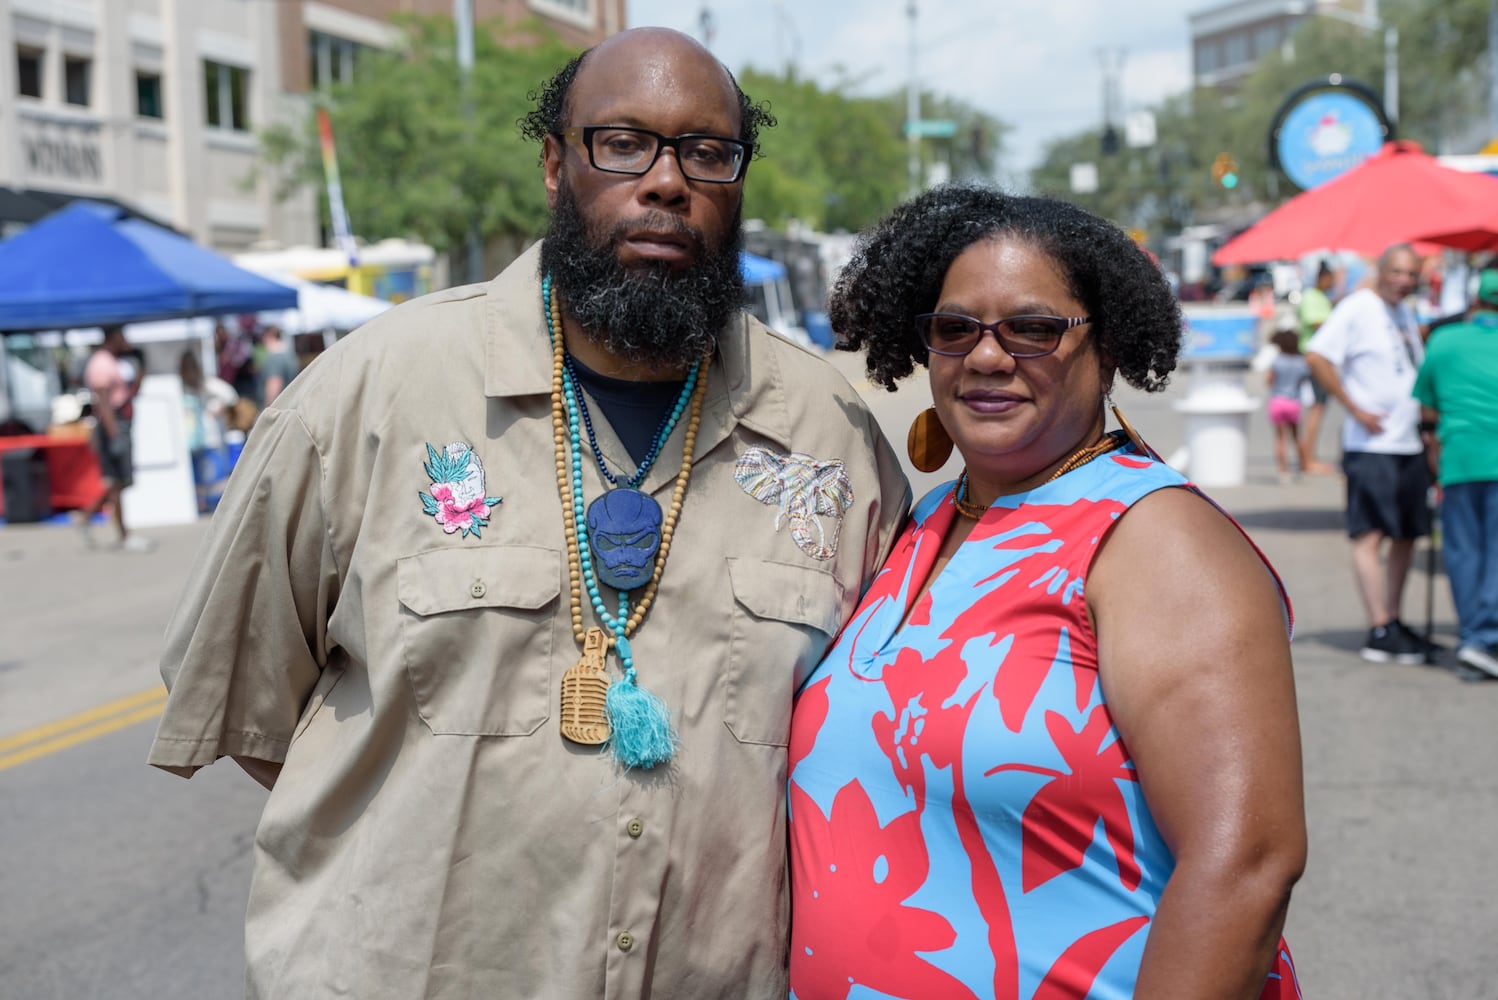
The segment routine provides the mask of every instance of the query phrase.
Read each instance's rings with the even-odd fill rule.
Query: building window
[[[204,60],[206,121],[209,126],[236,131],[249,131],[248,100],[249,69]]]
[[[152,73],[137,72],[136,77],[137,101],[137,115],[142,118],[163,119],[161,75]]]
[[[1281,41],[1278,25],[1274,24],[1257,27],[1255,33],[1254,58],[1262,58],[1276,49]]]
[[[1237,33],[1228,37],[1225,42],[1225,48],[1224,67],[1237,67],[1250,62],[1249,43],[1249,37],[1242,33]]]
[[[42,95],[43,61],[43,51],[19,46],[17,52],[18,79],[17,86],[17,95],[39,99]]]
[[[1216,41],[1199,43],[1197,51],[1197,73],[1204,74],[1215,72],[1221,67],[1220,52],[1220,46]]]
[[[593,17],[593,0],[530,0],[530,6],[543,14],[549,14],[553,13],[564,16],[573,21],[591,21]]]
[[[309,70],[309,82],[314,89],[324,89],[334,84],[346,84],[352,82],[358,64],[369,47],[344,38],[317,31],[309,31],[308,40]]]
[[[65,100],[69,104],[86,107],[90,105],[91,63],[89,59],[69,56],[64,59]]]

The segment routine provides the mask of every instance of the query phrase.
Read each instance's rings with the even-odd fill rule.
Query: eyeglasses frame
[[[595,125],[591,126],[572,126],[553,133],[554,136],[564,141],[577,141],[586,150],[590,164],[593,168],[602,172],[631,176],[644,176],[653,169],[664,149],[670,148],[676,157],[678,168],[687,179],[703,183],[730,184],[742,180],[750,157],[750,145],[739,139],[703,133],[688,133],[670,137],[652,130],[633,126],[613,125]],[[653,137],[657,144],[651,161],[641,170],[628,170],[599,166],[593,147],[593,137],[597,132],[611,130],[633,132]],[[679,148],[681,142],[694,139],[704,139],[728,143],[739,149],[740,154],[733,177],[726,179],[703,178],[689,175],[681,159]]]
[[[945,357],[966,357],[981,343],[984,333],[991,333],[998,346],[1011,357],[1017,359],[1030,359],[1050,356],[1058,350],[1066,332],[1074,328],[1091,322],[1091,316],[1065,317],[1043,314],[1019,314],[1003,317],[992,323],[984,323],[976,318],[958,313],[931,312],[916,315],[913,320],[919,340],[930,353]],[[1024,319],[1039,319],[1054,320],[1065,324],[1057,337],[1056,343],[1048,350],[1030,353],[1017,353],[1008,347],[999,333],[999,328],[1005,324]],[[946,351],[935,348],[927,340],[930,321],[938,318],[960,319],[977,325],[978,332],[973,344],[964,351]]]

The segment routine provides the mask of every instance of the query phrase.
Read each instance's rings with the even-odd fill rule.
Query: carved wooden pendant
[[[561,733],[568,741],[588,745],[598,745],[607,741],[611,733],[606,711],[606,693],[610,683],[606,667],[607,637],[601,628],[593,627],[585,633],[582,655],[578,663],[563,673],[561,692]]]

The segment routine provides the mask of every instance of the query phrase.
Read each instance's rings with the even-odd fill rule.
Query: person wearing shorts
[[[1400,620],[1400,607],[1416,539],[1429,532],[1430,519],[1426,494],[1430,481],[1419,431],[1419,404],[1411,395],[1424,351],[1414,315],[1406,303],[1419,277],[1419,258],[1408,245],[1395,245],[1381,255],[1374,284],[1345,296],[1307,344],[1306,357],[1314,376],[1346,410],[1342,438],[1347,489],[1347,530],[1352,542],[1355,577],[1371,628],[1359,655],[1372,662],[1421,663],[1441,649],[1417,635]]]
[[[1299,429],[1302,413],[1301,393],[1312,380],[1306,359],[1300,352],[1297,331],[1291,326],[1278,329],[1271,339],[1279,352],[1271,362],[1265,378],[1269,392],[1267,414],[1275,434],[1275,456],[1280,482],[1289,482],[1292,476],[1289,459],[1290,452],[1295,452],[1300,463],[1298,472],[1308,471],[1299,444]]]
[[[92,519],[107,506],[111,508],[120,548],[126,551],[148,552],[153,546],[147,538],[130,534],[124,522],[122,494],[133,482],[132,428],[133,402],[140,385],[139,369],[126,370],[120,359],[131,350],[122,326],[105,327],[103,342],[91,355],[85,367],[83,381],[90,392],[95,423],[93,439],[104,487],[96,501],[82,513],[79,523],[86,546],[93,547]]]

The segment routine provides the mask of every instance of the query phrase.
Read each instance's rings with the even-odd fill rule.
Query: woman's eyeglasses
[[[1090,322],[1090,317],[1061,317],[1045,315],[1018,315],[1003,318],[991,324],[985,324],[970,316],[946,313],[924,313],[915,318],[917,332],[924,346],[933,354],[951,357],[964,357],[976,347],[984,332],[991,332],[1002,349],[1014,358],[1035,358],[1052,354],[1057,350],[1067,330]]]

